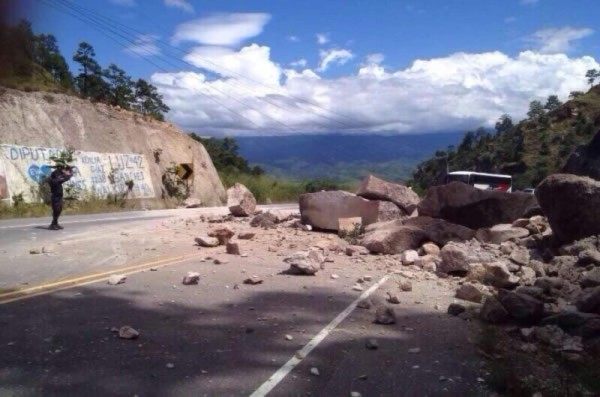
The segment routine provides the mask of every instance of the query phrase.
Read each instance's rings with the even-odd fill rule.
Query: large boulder
[[[361,217],[363,226],[372,224],[381,221],[394,219],[403,216],[399,208],[391,203],[373,200],[368,200],[351,193],[343,191],[322,191],[324,192],[308,193],[300,195],[299,204],[302,224],[307,224],[319,229],[337,231],[339,226],[339,218],[346,218]]]
[[[462,226],[452,224],[441,219],[437,219],[426,217],[417,217],[396,221],[376,223],[367,227],[365,235],[360,243],[374,253],[394,254],[403,252],[410,249],[419,249],[425,242],[433,242],[440,246],[444,245],[451,241],[464,241],[474,237],[474,231]]]
[[[580,294],[575,303],[579,311],[587,313],[593,313],[600,314],[600,286],[586,289]]]
[[[451,241],[458,242],[466,241],[472,239],[475,235],[475,231],[469,228],[440,219],[423,216],[417,216],[419,217],[409,218],[404,220],[403,223],[406,226],[416,227],[426,232],[430,239],[430,241],[435,243],[439,246],[443,246]]]
[[[551,226],[555,238],[560,242],[566,243],[594,235],[600,234],[600,189],[600,182],[587,177],[583,177],[567,174],[554,174],[546,178],[536,189],[535,194]]]
[[[544,306],[543,302],[529,295],[517,293],[518,292],[510,292],[500,291],[499,297],[499,301],[513,319],[520,323],[531,324],[537,323],[542,318],[544,310]]]
[[[359,243],[368,249],[372,253],[395,254],[399,254],[411,249],[418,249],[421,245],[429,240],[427,233],[418,227],[404,225],[398,221],[394,221],[371,225],[379,227],[369,228]]]
[[[600,132],[598,132],[589,144],[578,147],[569,157],[562,171],[564,173],[573,174],[583,176],[587,176],[600,181]]]
[[[252,215],[256,209],[256,200],[254,196],[247,187],[239,183],[236,183],[227,190],[227,205],[232,215],[240,217],[246,217]]]
[[[539,210],[535,196],[530,194],[517,192],[511,193],[500,191],[491,191],[481,190],[460,182],[453,182],[448,184],[433,187],[429,189],[425,198],[419,203],[418,208],[419,215],[445,219],[450,222],[474,229],[489,227],[503,223],[511,223],[518,219],[536,214]]]
[[[357,195],[369,199],[388,201],[394,203],[406,213],[411,214],[416,208],[420,199],[418,195],[411,189],[403,185],[391,183],[376,177],[372,175],[368,175],[362,182],[357,192]]]
[[[450,242],[441,249],[440,255],[442,260],[437,269],[440,273],[467,273],[471,271],[476,264],[492,262],[497,258],[491,253],[474,244],[458,244],[454,242]]]

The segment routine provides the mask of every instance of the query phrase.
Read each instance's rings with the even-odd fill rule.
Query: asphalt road
[[[69,217],[64,219],[65,231],[56,232],[40,229],[47,222],[35,220],[1,221],[0,242],[5,260],[0,265],[0,283],[24,288],[54,280],[114,269],[194,252],[195,258],[172,263],[168,261],[144,270],[129,273],[125,284],[108,285],[105,279],[37,295],[2,301],[0,292],[0,396],[18,397],[57,396],[153,396],[350,396],[350,392],[360,392],[362,396],[488,396],[482,384],[485,373],[474,346],[471,322],[447,315],[445,309],[454,299],[455,286],[420,273],[406,272],[395,257],[335,255],[315,277],[287,275],[282,257],[335,236],[292,229],[261,230],[240,222],[233,225],[236,230],[251,230],[257,233],[252,241],[239,241],[246,256],[226,255],[223,247],[199,248],[192,245],[193,237],[213,225],[195,220],[205,209]],[[373,323],[376,308],[384,305],[387,291],[398,292],[397,277],[412,279],[413,291],[401,293],[401,304],[395,305],[397,324],[383,325]],[[120,339],[114,330],[129,324],[141,333],[136,340]],[[189,270],[201,273],[199,285],[185,286],[180,281]],[[52,246],[57,250],[46,254],[28,254],[29,247]],[[245,285],[243,280],[254,275],[264,280],[260,285]],[[352,288],[366,273],[370,278],[359,292]],[[369,309],[355,308],[362,297],[372,302]],[[365,342],[375,337],[379,349],[366,349]],[[225,259],[226,264],[213,264],[214,257]],[[227,213],[221,208],[207,213]]]
[[[438,303],[444,307],[452,298],[452,292],[432,280],[424,282],[402,296],[402,304],[395,306],[399,321],[393,325],[373,324],[375,308],[349,310],[361,293],[351,290],[356,278],[365,272],[364,265],[342,258],[314,277],[281,274],[282,262],[257,253],[248,258],[236,258],[224,265],[215,265],[210,261],[194,260],[129,276],[125,284],[114,286],[101,282],[6,304],[0,306],[0,396],[140,396],[349,396],[353,391],[365,396],[487,396],[480,384],[481,364],[469,339],[469,323],[434,308]],[[129,324],[141,333],[137,340],[123,340],[110,330]],[[383,304],[385,291],[395,288],[391,278],[370,296],[375,305]],[[319,343],[294,367],[281,371],[309,343],[316,339]],[[181,277],[191,270],[201,273],[200,285],[182,286]],[[371,268],[372,282],[365,283],[365,291],[386,275],[385,271]],[[344,311],[349,314],[319,340],[318,336]],[[263,284],[253,286],[242,284],[250,274],[264,278]],[[377,350],[366,349],[365,342],[374,337],[379,345]],[[260,388],[274,379],[274,383],[263,393]],[[334,280],[329,276],[335,272],[344,276]],[[314,367],[320,372],[318,376],[310,373]]]
[[[67,216],[61,217],[60,222],[66,229],[58,231],[47,230],[51,218],[12,219],[0,221],[0,292],[30,287],[36,285],[118,268],[125,266],[163,259],[194,252],[194,229],[184,236],[177,230],[178,236],[173,235],[173,221],[184,219],[196,219],[203,215],[227,215],[229,210],[225,207],[203,208],[128,212]],[[277,204],[257,207],[261,210],[276,210],[297,211],[297,204]],[[40,254],[29,254],[33,250]]]

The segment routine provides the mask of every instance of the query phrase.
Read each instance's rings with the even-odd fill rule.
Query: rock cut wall
[[[0,144],[4,145],[4,149],[16,146],[39,148],[72,148],[80,152],[91,152],[101,157],[120,154],[133,157],[141,154],[144,178],[150,189],[146,189],[144,194],[138,195],[146,206],[159,207],[164,206],[162,178],[168,168],[176,164],[189,164],[194,171],[189,180],[191,187],[190,197],[200,199],[203,205],[209,206],[223,204],[225,197],[225,191],[214,166],[203,145],[170,124],[146,118],[139,114],[71,96],[39,92],[29,93],[8,89],[0,88]],[[10,185],[7,175],[10,165],[0,165],[0,171],[4,170],[4,185]],[[0,189],[6,198],[11,190],[9,186]],[[43,164],[37,164],[41,168]]]

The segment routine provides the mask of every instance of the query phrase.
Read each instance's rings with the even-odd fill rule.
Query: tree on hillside
[[[162,97],[158,92],[156,87],[142,79],[138,79],[135,84],[135,108],[145,115],[148,115],[160,121],[164,121],[164,113],[166,113],[170,110],[169,107],[162,102]]]
[[[102,79],[102,70],[95,58],[95,52],[92,46],[86,42],[81,42],[73,58],[74,61],[80,64],[80,74],[74,79],[81,95],[92,98],[99,101],[103,101],[105,100],[109,90],[108,84]]]
[[[499,135],[504,133],[512,129],[514,126],[512,119],[508,114],[503,114],[496,123],[495,125],[496,135]]]
[[[531,100],[529,107],[529,111],[527,112],[527,116],[528,116],[530,120],[535,120],[540,118],[545,115],[545,111],[544,107],[540,101],[536,100],[532,101]]]
[[[60,52],[55,36],[51,35],[41,34],[35,37],[34,61],[50,73],[56,82],[66,89],[73,89],[73,77],[66,61]]]
[[[569,99],[575,99],[585,94],[581,91],[571,91],[569,95]]]
[[[11,76],[32,77],[33,71],[34,37],[30,23],[24,20],[15,26],[4,25],[0,20],[0,36],[1,42],[0,49],[0,76]]]
[[[548,111],[552,111],[558,109],[563,103],[558,99],[557,95],[550,95],[547,99],[545,106],[544,104],[544,109]]]
[[[212,137],[208,138],[203,138],[191,132],[190,137],[195,140],[203,144],[210,156],[216,169],[221,172],[238,173],[254,175],[256,176],[264,174],[264,170],[257,166],[250,167],[247,160],[239,155],[239,146],[235,139],[231,137],[226,137],[222,139]]]
[[[588,83],[591,85],[589,86],[593,86],[596,79],[599,78],[600,78],[600,71],[595,69],[591,69],[587,71],[585,76],[588,80]]]
[[[109,86],[108,98],[108,103],[114,106],[118,106],[124,109],[130,109],[135,100],[134,87],[134,83],[128,75],[124,71],[114,64],[110,64],[108,68],[103,71],[103,74],[107,81]]]

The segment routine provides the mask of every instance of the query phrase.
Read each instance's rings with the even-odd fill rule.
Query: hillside
[[[259,166],[272,175],[294,179],[326,178],[341,181],[351,181],[360,179],[369,173],[373,173],[385,179],[396,181],[402,181],[410,178],[417,164],[430,156],[435,152],[459,141],[462,134],[452,133],[437,133],[435,134],[409,135],[345,135],[337,134],[249,137],[236,137],[240,153],[250,164]]]
[[[467,132],[458,146],[436,152],[434,156],[419,164],[414,175],[414,183],[423,189],[441,182],[447,170],[452,171],[463,170],[512,174],[515,190],[535,186],[549,174],[559,172],[563,167],[570,154],[579,146],[589,143],[600,127],[600,86],[593,86],[587,93],[572,93],[569,101],[563,104],[551,97],[545,106],[535,100],[531,103],[527,118],[515,124],[509,116],[505,115],[497,122],[494,134],[483,129]]]

